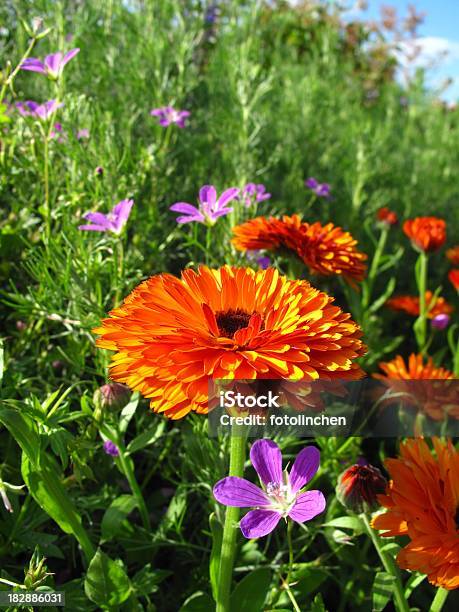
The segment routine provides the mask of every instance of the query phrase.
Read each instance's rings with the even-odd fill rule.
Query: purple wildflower
[[[78,227],[82,230],[104,232],[111,232],[115,234],[120,234],[129,217],[134,201],[126,198],[115,205],[111,212],[106,215],[99,212],[89,212],[82,217],[91,222],[91,225],[82,225]]]
[[[431,321],[431,323],[432,327],[436,330],[443,330],[449,325],[450,319],[449,315],[447,314],[439,314],[434,317]]]
[[[119,450],[117,446],[110,440],[106,440],[103,445],[104,452],[109,455],[113,457],[115,457],[119,456]]]
[[[303,448],[297,456],[289,473],[282,470],[282,456],[279,447],[272,440],[262,439],[255,442],[252,446],[250,452],[251,461],[260,478],[263,488],[257,486],[245,479],[233,476],[222,479],[214,485],[213,493],[217,501],[227,506],[248,508],[252,507],[256,508],[247,513],[240,522],[240,528],[245,538],[263,537],[274,530],[281,518],[290,518],[299,523],[310,520],[325,510],[326,501],[321,491],[315,490],[300,493],[301,489],[313,478],[319,468],[320,452],[313,446]]]
[[[242,199],[246,207],[248,207],[255,203],[261,202],[271,198],[271,194],[266,191],[266,187],[262,184],[248,183],[244,188],[242,192]]]
[[[58,141],[57,142],[61,143],[65,142],[66,138],[65,134],[63,132],[63,128],[61,123],[55,123],[49,135],[51,139],[55,139]]]
[[[42,104],[28,100],[30,101],[20,102],[16,103],[16,107],[19,113],[23,116],[29,116],[37,118],[44,121],[48,119],[59,108],[64,105],[55,100],[50,100]]]
[[[80,50],[79,48],[75,48],[64,54],[61,52],[57,52],[46,56],[44,62],[37,58],[27,58],[21,65],[21,69],[24,70],[38,72],[44,74],[54,80],[58,79],[62,73],[64,66],[74,57],[75,57]]]
[[[228,208],[227,204],[238,196],[240,189],[233,187],[224,191],[218,199],[215,187],[211,185],[204,185],[199,192],[199,208],[185,202],[179,202],[172,205],[170,210],[184,214],[176,219],[177,223],[182,224],[192,222],[199,222],[209,226],[214,225],[217,219],[232,212],[233,208]]]
[[[266,270],[271,265],[271,261],[269,257],[261,255],[262,252],[258,250],[248,250],[245,254],[248,259],[253,262],[257,263],[261,270]]]
[[[104,170],[103,167],[99,166],[97,166],[95,170],[96,175],[101,176],[104,174]]]
[[[89,139],[90,133],[89,134],[89,129],[85,128],[79,129],[76,136],[77,140],[82,140]]]
[[[319,197],[323,197],[328,198],[330,195],[330,185],[326,183],[319,183],[315,178],[311,177],[305,181],[306,188],[307,187],[310,189]]]
[[[176,124],[180,128],[184,128],[186,118],[190,116],[190,112],[185,110],[177,110],[170,106],[165,106],[167,107],[162,107],[151,110],[150,114],[159,118],[158,124],[162,126],[166,127],[172,124]]]

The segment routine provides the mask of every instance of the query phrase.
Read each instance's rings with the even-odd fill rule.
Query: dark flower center
[[[247,327],[252,315],[243,310],[238,308],[216,313],[216,321],[221,335],[228,338],[233,338],[235,333],[239,330]]]

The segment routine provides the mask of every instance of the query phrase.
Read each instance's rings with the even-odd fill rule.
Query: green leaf
[[[99,549],[98,549],[90,563],[86,574],[84,586],[85,592],[88,598],[99,606],[102,610],[107,610],[121,604],[129,598],[132,588],[128,577],[125,571],[121,560],[113,560]]]
[[[158,590],[158,585],[164,580],[172,574],[172,572],[168,570],[152,570],[151,564],[147,564],[140,570],[136,573],[132,580],[132,585],[137,596],[146,596]]]
[[[119,429],[122,433],[126,432],[128,425],[134,414],[137,408],[139,401],[139,393],[134,393],[130,401],[122,410],[120,416],[119,425]]]
[[[199,591],[188,597],[182,606],[178,612],[208,612],[215,608],[214,603],[209,595],[201,591]]]
[[[210,581],[213,595],[215,602],[217,599],[219,572],[221,549],[223,533],[223,528],[213,512],[209,517],[209,521],[212,534],[212,546],[209,565]]]
[[[5,426],[27,456],[34,465],[39,465],[40,457],[41,442],[37,427],[32,419],[18,410],[7,408],[0,408],[0,421]]]
[[[378,311],[386,302],[392,294],[396,286],[396,281],[395,277],[391,277],[383,294],[377,299],[373,302],[369,309],[370,312],[374,313]]]
[[[260,568],[252,571],[239,582],[231,595],[231,599],[230,608],[232,612],[238,612],[244,610],[250,610],[250,612],[262,612],[265,601],[271,582],[271,570],[268,568]]]
[[[27,454],[23,451],[21,469],[23,478],[32,496],[38,504],[59,526],[65,533],[72,534],[77,538],[87,558],[91,558],[93,551],[93,547],[86,532],[82,526],[80,516],[77,512],[61,480],[59,466],[53,457],[46,453],[42,453],[39,470],[30,461]]]
[[[153,444],[157,440],[163,435],[166,424],[166,420],[157,420],[153,425],[143,432],[137,436],[131,441],[127,447],[127,453],[131,454],[146,447],[147,446]]]
[[[318,593],[315,597],[312,604],[309,612],[326,612],[326,610],[321,593]]]
[[[394,577],[386,572],[378,572],[375,576],[372,592],[373,592],[373,612],[381,612],[392,598],[394,589]]]
[[[332,520],[328,522],[323,525],[325,527],[334,527],[342,529],[349,529],[353,530],[357,534],[364,532],[364,527],[360,518],[356,517],[347,516],[343,516]]]
[[[408,599],[414,590],[428,577],[424,574],[418,574],[416,573],[411,575],[406,584],[404,594],[406,599]]]
[[[122,524],[137,505],[136,502],[135,497],[131,495],[121,495],[113,501],[103,516],[101,524],[101,534],[103,540],[109,540],[118,536],[122,530]]]

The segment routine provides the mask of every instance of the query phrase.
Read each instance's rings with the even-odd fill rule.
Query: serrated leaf
[[[109,610],[114,607],[118,606],[128,599],[131,593],[131,585],[128,577],[120,560],[113,560],[99,549],[98,549],[90,563],[85,577],[84,588],[86,594],[88,598],[99,606],[102,610]]]
[[[380,612],[384,609],[391,599],[393,595],[394,585],[394,577],[390,574],[386,572],[378,572],[375,577],[372,590],[373,594],[373,612]]]

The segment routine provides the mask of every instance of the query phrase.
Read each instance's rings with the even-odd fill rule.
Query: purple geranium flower
[[[305,186],[312,190],[316,195],[320,197],[324,197],[328,198],[330,195],[330,185],[326,183],[319,183],[315,178],[311,177],[305,181]]]
[[[46,120],[59,108],[64,105],[55,100],[50,100],[42,104],[28,100],[30,101],[20,102],[16,103],[16,107],[19,113],[23,116],[31,116],[37,118],[41,120]]]
[[[75,57],[80,50],[79,48],[75,48],[64,54],[61,52],[57,52],[46,56],[44,62],[37,58],[28,58],[22,62],[20,69],[37,72],[44,74],[50,78],[55,80],[59,78],[66,64],[74,57]]]
[[[115,234],[120,234],[129,217],[134,201],[129,199],[121,200],[117,205],[116,204],[110,213],[106,215],[99,212],[90,212],[85,214],[84,218],[92,223],[91,225],[83,225],[79,226],[80,230],[96,231],[101,232],[111,232]]]
[[[199,222],[209,226],[213,225],[219,217],[229,214],[234,209],[226,207],[228,203],[236,198],[239,193],[239,189],[234,187],[225,190],[218,199],[215,187],[211,185],[204,185],[199,192],[199,208],[185,202],[179,202],[172,205],[170,210],[184,214],[176,219],[177,223],[182,224],[192,222]]]
[[[170,106],[162,107],[151,110],[150,114],[159,118],[158,124],[162,126],[166,127],[172,124],[176,124],[180,128],[185,128],[185,119],[190,116],[190,112],[185,110],[177,110]]]
[[[305,447],[298,454],[289,473],[282,470],[282,456],[279,447],[272,440],[262,439],[255,442],[252,446],[250,452],[251,461],[260,478],[263,489],[242,478],[229,476],[216,483],[213,490],[214,497],[223,505],[235,507],[252,507],[256,508],[247,513],[240,522],[241,531],[247,539],[265,536],[274,530],[281,518],[289,518],[299,523],[310,520],[325,510],[326,501],[319,489],[300,493],[301,489],[313,478],[319,468],[320,452],[316,447]]]
[[[117,446],[110,440],[106,440],[103,445],[103,446],[105,453],[113,457],[115,457],[119,456],[119,450]]]
[[[244,188],[242,192],[242,199],[244,203],[247,207],[251,206],[253,203],[257,203],[271,198],[271,194],[266,191],[266,187],[262,184],[248,183]]]

